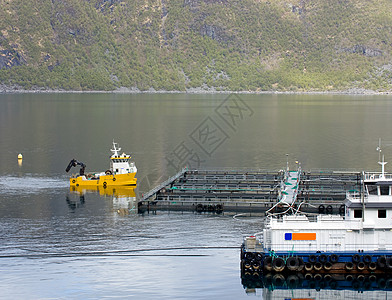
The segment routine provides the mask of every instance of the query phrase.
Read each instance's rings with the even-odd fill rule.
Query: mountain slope
[[[200,87],[219,90],[271,90],[294,91],[317,90],[341,90],[354,87],[384,91],[391,89],[392,15],[388,0],[269,0],[69,0],[1,0],[0,23],[0,82],[6,85],[19,85],[26,88],[37,87],[72,90],[112,90],[120,87],[162,90],[183,90]]]

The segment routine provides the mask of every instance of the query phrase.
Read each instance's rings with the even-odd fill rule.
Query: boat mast
[[[119,156],[119,151],[121,151],[121,148],[117,148],[116,146],[117,142],[116,144],[114,141],[113,139],[113,149],[110,150],[114,153],[113,154],[112,156],[114,157]]]
[[[385,166],[387,163],[384,159],[384,155],[382,155],[382,162],[381,159],[381,151],[382,153],[381,144],[381,138],[379,138],[379,145],[376,149],[379,153],[379,159],[378,163],[381,165],[382,171],[381,169],[381,174],[380,179],[385,179]]]
[[[365,174],[363,170],[362,172],[362,178],[363,178],[361,183],[360,188],[361,189],[360,194],[362,205],[362,222],[364,222],[365,208],[364,198],[364,194],[366,190],[365,184],[364,182]]]

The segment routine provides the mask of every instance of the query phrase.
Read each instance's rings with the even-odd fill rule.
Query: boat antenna
[[[388,163],[384,161],[384,155],[382,155],[382,162],[381,159],[381,151],[382,153],[381,144],[381,138],[379,138],[379,145],[376,149],[379,153],[379,159],[378,163],[380,164],[382,169],[380,178],[385,178],[385,165]]]
[[[120,146],[118,149],[116,146],[117,142],[116,144],[113,138],[113,149],[110,150],[113,152],[113,156],[118,156],[119,151],[121,151],[121,150]]]
[[[382,153],[381,144],[381,138],[379,138],[379,144],[377,148],[376,147],[376,151],[380,152],[379,153],[379,162],[381,159],[381,151]]]
[[[287,174],[289,171],[289,159],[288,161],[289,154],[286,154],[286,168]]]

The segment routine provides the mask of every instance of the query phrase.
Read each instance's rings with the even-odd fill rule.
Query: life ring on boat
[[[247,252],[244,254],[244,258],[248,260],[252,260],[254,258],[254,254],[251,252]]]
[[[323,281],[329,282],[332,278],[333,277],[329,274],[325,274],[323,279],[325,280]]]
[[[270,272],[272,271],[272,256],[266,256],[263,261],[264,269]]]
[[[259,270],[260,266],[260,262],[256,260],[253,260],[252,264],[253,270]]]
[[[275,274],[272,279],[272,282],[274,286],[281,286],[285,283],[285,279],[283,275],[281,274]]]
[[[116,179],[117,178],[113,177],[113,181],[116,181]]]
[[[332,263],[327,261],[328,262],[325,262],[323,266],[325,270],[329,271],[330,270],[332,269]]]
[[[361,275],[363,274],[357,276],[357,280],[360,282],[364,282],[366,278],[365,275]]]
[[[369,270],[374,271],[377,269],[377,264],[374,262],[370,262],[368,266],[369,268]]]
[[[323,263],[327,262],[328,258],[327,255],[323,254],[322,253],[319,257],[319,262]]]
[[[344,214],[345,216],[345,206],[343,203],[339,208],[339,214],[343,216]]]
[[[386,288],[390,289],[391,287],[392,289],[392,279],[390,278],[386,280]]]
[[[317,273],[314,275],[314,280],[317,281],[321,281],[323,277],[321,274]]]
[[[284,258],[278,257],[274,259],[273,259],[272,263],[272,267],[275,272],[282,272],[285,268],[285,263],[283,259]]]
[[[338,285],[338,283],[334,280],[332,280],[329,285],[330,285],[331,290],[332,289],[336,289]]]
[[[300,280],[298,276],[296,275],[289,275],[286,280],[286,283],[288,287],[292,288],[296,288],[299,284]]]
[[[360,282],[364,282],[366,278],[365,277],[365,276],[361,274],[359,275],[358,275],[356,279]]]
[[[358,254],[356,254],[352,256],[352,261],[353,263],[357,263],[361,261],[361,256]]]
[[[252,266],[249,261],[246,261],[244,264],[245,269],[250,269]]]
[[[354,269],[354,264],[351,262],[346,262],[345,265],[345,269],[348,271],[350,271]]]
[[[261,253],[257,252],[258,253],[254,253],[256,254],[254,255],[256,260],[258,261],[262,261],[263,259],[263,255]]]
[[[272,286],[272,277],[271,273],[266,273],[268,274],[264,274],[263,277],[263,281],[267,287],[270,286]]]
[[[293,271],[297,271],[299,266],[299,261],[297,257],[289,257],[286,261],[286,266],[288,270]]]
[[[386,258],[385,256],[381,256],[377,258],[377,264],[380,269],[381,269],[385,268],[386,264]]]
[[[372,256],[370,255],[364,255],[363,258],[363,262],[368,264],[369,263],[372,261]]]
[[[73,178],[72,183],[75,183],[77,181],[74,179]]]
[[[313,254],[309,256],[309,262],[314,263],[317,261],[317,256]]]
[[[354,280],[354,276],[350,274],[349,274],[345,276],[345,280],[349,282],[353,281]]]
[[[386,268],[390,270],[392,269],[392,257],[387,257],[386,260]]]
[[[352,284],[352,288],[356,290],[358,290],[361,286],[360,282],[356,280],[353,280]]]
[[[250,277],[251,275],[252,274],[248,271],[247,270],[244,274],[245,277]]]
[[[305,266],[305,270],[309,272],[313,270],[313,264],[309,262],[306,262],[304,268]]]
[[[105,175],[112,175],[112,171],[110,170],[106,170],[105,173]]]
[[[385,289],[386,287],[386,281],[384,277],[382,277],[378,280],[377,284],[380,289]]]
[[[336,254],[331,254],[329,257],[329,261],[332,263],[337,263],[339,259],[339,256]]]
[[[314,265],[314,270],[319,271],[321,270],[323,266],[322,263],[318,262],[317,261]]]
[[[259,272],[258,273],[257,271],[253,272],[253,276],[252,274],[253,278],[256,278],[260,276]]]
[[[363,271],[365,269],[366,265],[364,262],[358,262],[357,267],[357,268],[359,271]]]

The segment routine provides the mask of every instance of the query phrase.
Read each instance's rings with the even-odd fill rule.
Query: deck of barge
[[[202,212],[264,212],[271,209],[275,204],[274,212],[284,209],[281,205],[276,205],[282,192],[282,185],[285,181],[286,171],[274,171],[252,170],[243,171],[231,170],[192,170],[184,169],[153,189],[145,194],[139,201],[139,212],[155,210],[188,210]],[[302,211],[322,213],[338,213],[345,198],[348,190],[361,190],[361,172],[339,171],[303,171],[297,170],[295,175],[299,178],[298,185],[293,187],[295,191],[296,203],[304,203],[300,206]]]

